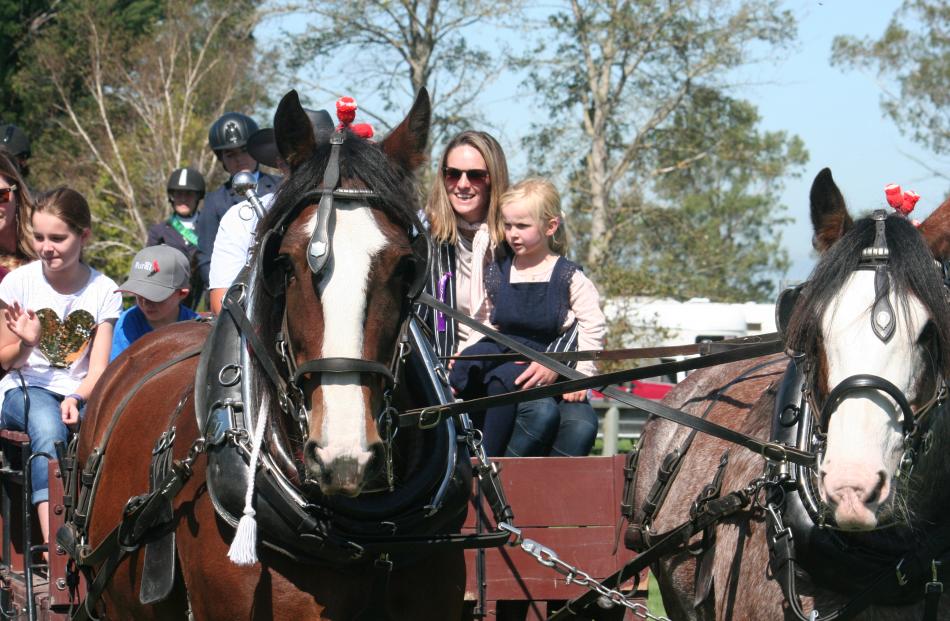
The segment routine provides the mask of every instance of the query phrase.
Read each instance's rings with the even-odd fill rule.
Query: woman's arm
[[[85,401],[89,399],[102,373],[108,364],[112,344],[115,320],[107,320],[97,326],[90,345],[88,373],[74,392]],[[61,404],[61,411],[63,422],[68,425],[76,423],[79,419],[79,406],[77,400],[72,397],[66,397]]]

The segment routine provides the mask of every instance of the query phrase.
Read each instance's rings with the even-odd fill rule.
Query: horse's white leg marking
[[[320,294],[324,316],[323,357],[339,357],[362,358],[368,281],[372,260],[387,243],[368,206],[335,210],[336,223],[331,242],[332,250],[332,268],[320,282]],[[327,373],[321,377],[324,412],[322,434],[324,447],[317,450],[322,462],[327,465],[340,458],[355,459],[362,469],[373,454],[368,451],[364,419],[370,406],[365,402],[358,373]],[[312,233],[315,219],[308,224],[308,230]]]

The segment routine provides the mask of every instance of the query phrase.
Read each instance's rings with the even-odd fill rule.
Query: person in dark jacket
[[[180,251],[185,255],[192,267],[188,297],[182,302],[190,308],[194,308],[199,300],[202,289],[201,281],[197,267],[198,237],[197,228],[198,206],[205,194],[205,181],[200,172],[192,168],[177,168],[171,174],[167,183],[168,200],[172,207],[172,214],[168,219],[152,225],[148,230],[146,246],[168,245]]]
[[[209,145],[228,174],[232,176],[240,172],[251,172],[257,176],[257,195],[262,196],[275,191],[282,178],[259,171],[258,163],[246,150],[248,138],[259,129],[256,122],[245,114],[229,112],[220,117],[211,127],[209,133]],[[201,211],[197,223],[198,241],[198,269],[204,291],[208,288],[209,269],[215,240],[220,222],[225,213],[233,206],[245,200],[245,196],[232,193],[230,177],[227,182],[206,196],[204,207]]]

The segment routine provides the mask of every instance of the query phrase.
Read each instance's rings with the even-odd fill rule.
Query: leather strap
[[[330,219],[333,213],[333,203],[334,191],[339,181],[339,163],[340,147],[346,136],[343,132],[336,132],[330,138],[331,152],[324,174],[322,194],[317,212],[317,220],[308,245],[307,256],[308,266],[313,274],[320,274],[330,255],[330,235],[329,231]]]
[[[865,374],[859,374],[848,377],[833,388],[826,399],[820,413],[819,423],[821,431],[827,431],[830,418],[842,401],[846,399],[848,394],[860,390],[874,390],[885,393],[893,399],[901,410],[903,429],[905,437],[910,436],[915,426],[915,416],[903,392],[894,384],[880,376]]]
[[[388,387],[394,386],[395,380],[390,368],[379,362],[364,359],[341,357],[331,357],[307,361],[297,367],[293,377],[293,383],[299,385],[301,378],[308,374],[331,373],[360,373],[376,375],[382,377]]]
[[[227,312],[235,323],[240,333],[244,336],[268,377],[277,389],[279,394],[287,394],[286,383],[280,375],[268,349],[260,339],[240,304],[226,295],[223,301],[223,310]]]
[[[710,500],[704,504],[694,517],[663,535],[659,541],[601,582],[606,588],[615,589],[631,578],[638,575],[645,569],[665,555],[686,545],[693,535],[711,526],[748,505],[751,499],[742,491],[736,491],[722,497]],[[548,621],[564,621],[577,618],[585,618],[584,611],[599,599],[600,593],[591,590],[566,603],[564,607],[548,617]]]
[[[585,361],[623,360],[658,358],[691,355],[707,355],[745,347],[751,345],[771,342],[782,343],[777,332],[763,334],[719,341],[698,343],[689,345],[619,349],[611,350],[585,350],[569,352],[545,352],[554,360]],[[486,360],[490,361],[525,360],[525,355],[509,352],[508,353],[448,356],[439,357],[444,360]]]
[[[627,405],[641,409],[657,416],[733,443],[760,454],[767,459],[777,461],[786,461],[811,467],[815,464],[815,455],[793,447],[761,440],[647,399],[623,392],[613,387],[605,387],[600,390],[607,396]],[[567,377],[581,380],[580,385],[593,379],[593,383],[568,388],[571,382],[560,383],[560,394],[574,390],[612,383],[604,376],[590,378],[572,368],[526,346],[515,340],[487,327],[437,300],[427,293],[421,293],[418,301],[454,318],[458,322],[488,336],[515,351]],[[517,392],[516,399],[521,401],[539,398],[526,390]],[[775,345],[771,344],[758,354],[775,353]],[[428,408],[432,412],[437,412],[450,405]],[[470,406],[472,402],[462,402],[461,406]]]

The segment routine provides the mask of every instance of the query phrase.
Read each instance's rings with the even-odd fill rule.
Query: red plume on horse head
[[[354,98],[347,96],[343,96],[338,99],[336,103],[337,116],[340,122],[338,127],[338,131],[342,131],[348,129],[359,137],[366,139],[370,139],[374,136],[374,131],[371,125],[364,123],[352,123],[355,119],[358,108],[357,104]]]

